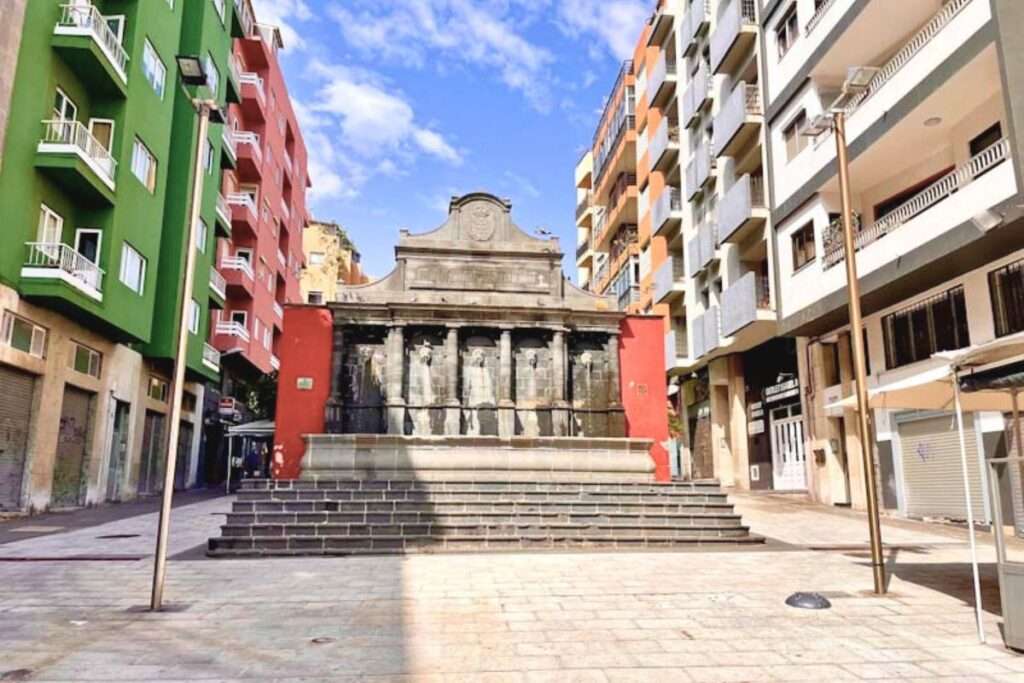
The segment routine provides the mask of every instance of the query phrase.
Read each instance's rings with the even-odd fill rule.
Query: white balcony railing
[[[242,206],[252,213],[254,217],[258,215],[257,207],[253,198],[250,194],[243,192],[235,192],[228,195],[226,199],[228,206]]]
[[[262,77],[255,73],[249,72],[241,72],[238,79],[241,86],[249,85],[253,86],[257,93],[258,98],[262,104],[265,99],[264,82]]]
[[[222,126],[222,138],[224,147],[233,159],[237,157],[237,145],[235,133],[229,125],[226,124]]]
[[[254,279],[254,275],[251,264],[248,259],[237,256],[226,256],[222,257],[220,266],[222,270],[237,270],[241,272],[250,279]]]
[[[244,35],[248,36],[252,34],[254,20],[249,2],[245,0],[234,0],[236,13],[242,26]]]
[[[283,153],[284,164],[285,168],[291,172],[293,169],[293,163],[292,158],[289,152],[285,149]]]
[[[831,7],[835,4],[835,0],[824,0],[818,7],[811,18],[807,23],[805,27],[805,35],[809,35],[820,22]]]
[[[37,278],[55,277],[66,280],[71,284],[97,299],[101,298],[102,284],[104,272],[98,265],[66,244],[45,242],[29,242],[27,259],[22,273],[22,277]]]
[[[855,237],[855,250],[858,251],[881,238],[952,195],[984,173],[1009,157],[1009,141],[1003,139],[983,151],[967,162],[936,181],[901,205],[872,224],[861,229]],[[842,228],[838,221],[830,225],[824,236],[824,268],[829,268],[844,260]]]
[[[219,335],[232,336],[240,338],[247,342],[250,340],[250,335],[246,326],[239,322],[231,320],[221,320],[216,323],[215,332]]]
[[[117,162],[105,146],[92,136],[87,127],[78,121],[56,119],[43,121],[43,137],[37,150],[42,153],[52,152],[61,153],[72,151],[85,161],[101,178],[107,186],[113,189]]]
[[[231,211],[230,206],[225,196],[219,193],[218,194],[216,200],[216,210],[219,216],[229,225],[231,221]]]
[[[238,130],[233,133],[234,140],[237,146],[245,145],[249,146],[254,157],[261,158],[261,153],[260,138],[259,134],[251,131]]]
[[[279,302],[274,301],[272,305],[273,306],[273,310],[277,318],[282,319],[284,314],[283,308]]]
[[[221,355],[219,351],[208,343],[204,343],[202,353],[202,357],[203,363],[215,370],[219,370],[220,366],[220,359]]]
[[[280,361],[276,355],[271,355],[270,359],[270,363],[271,367],[275,370],[280,370]]]
[[[282,267],[287,267],[287,260],[282,250],[278,249],[277,252],[277,257],[278,261]]]
[[[223,299],[226,298],[226,280],[212,265],[210,268],[210,288]]]
[[[55,28],[55,34],[64,35],[88,35],[94,40],[111,63],[121,80],[126,83],[128,55],[103,15],[90,3],[81,1],[62,5],[60,18]]]

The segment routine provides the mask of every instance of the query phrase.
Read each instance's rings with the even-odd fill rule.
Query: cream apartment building
[[[360,255],[344,231],[338,224],[329,222],[311,222],[303,232],[303,250],[306,264],[301,273],[300,285],[303,302],[318,304],[337,300],[338,285],[362,284],[369,280],[361,270]]]

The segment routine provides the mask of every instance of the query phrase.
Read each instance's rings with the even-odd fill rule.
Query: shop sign
[[[793,378],[784,382],[774,385],[768,387],[764,390],[765,402],[768,403],[778,402],[788,398],[799,397],[800,390],[798,378]]]

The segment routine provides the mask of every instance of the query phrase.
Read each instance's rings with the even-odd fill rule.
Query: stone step
[[[460,536],[478,537],[507,536],[520,536],[525,537],[539,535],[576,537],[580,536],[613,537],[621,535],[639,535],[647,537],[668,537],[703,535],[734,537],[748,535],[748,527],[737,524],[726,526],[692,524],[683,526],[650,526],[639,523],[580,523],[549,521],[523,521],[450,524],[438,523],[403,524],[377,523],[302,525],[294,524],[260,524],[222,525],[222,537],[288,537],[375,537]]]
[[[484,536],[453,535],[332,537],[226,537],[210,539],[208,555],[219,557],[338,555],[369,555],[444,552],[478,552],[609,549],[630,550],[650,550],[700,546],[743,546],[763,543],[763,538],[749,534],[735,537],[697,534],[659,537],[636,534],[616,536],[582,534],[577,536],[545,534],[527,534],[484,537]]]
[[[309,528],[324,526],[368,524],[408,525],[418,525],[429,524],[443,526],[507,524],[561,523],[583,525],[636,525],[646,527],[689,527],[696,526],[719,527],[736,527],[742,520],[738,514],[611,514],[589,513],[519,513],[493,512],[469,514],[440,515],[432,513],[410,512],[388,513],[229,513],[225,524],[235,527],[247,525],[288,525]]]
[[[576,491],[615,492],[657,491],[682,491],[720,493],[719,483],[712,481],[680,482],[648,482],[548,481],[527,482],[515,481],[502,482],[486,481],[469,481],[368,479],[290,480],[246,479],[241,482],[241,491],[286,490],[348,490],[371,491],[389,490],[398,491],[446,491],[461,492],[484,491],[549,491],[567,492]]]
[[[727,496],[723,493],[700,493],[677,491],[606,492],[481,491],[463,492],[397,491],[266,490],[262,491],[240,491],[235,499],[241,502],[303,501],[359,501],[482,502],[495,501],[548,502],[627,503],[641,504],[675,502],[727,503]]]
[[[287,501],[271,500],[251,502],[235,501],[232,511],[240,513],[263,513],[342,512],[350,513],[399,511],[406,512],[431,512],[439,514],[497,512],[520,512],[525,513],[548,512],[599,513],[672,513],[691,514],[732,512],[733,506],[726,502],[679,501],[642,503],[598,502],[571,500],[522,501],[496,499],[487,501],[455,499],[452,500],[416,501],[391,500],[387,501]]]

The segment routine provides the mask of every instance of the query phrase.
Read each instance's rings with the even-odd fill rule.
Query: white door
[[[771,426],[771,441],[773,464],[774,490],[806,490],[806,460],[802,417],[798,415],[775,419],[775,413],[786,411],[782,409],[773,411]]]

